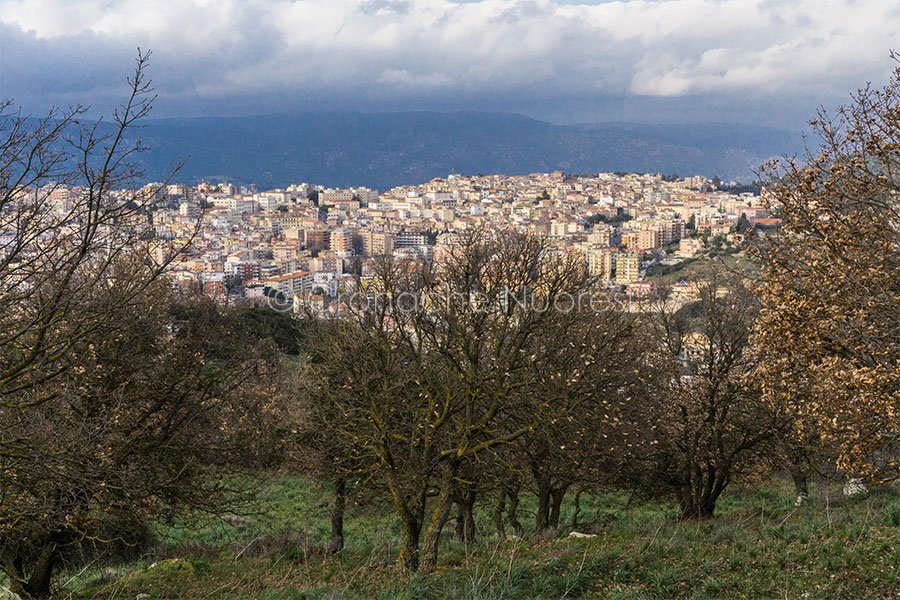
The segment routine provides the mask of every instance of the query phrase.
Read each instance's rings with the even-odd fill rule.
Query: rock
[[[115,581],[118,577],[116,570],[109,568],[102,569],[100,574],[99,581],[103,584],[109,584]]]
[[[135,600],[148,600],[152,597],[150,595],[145,593],[141,593],[141,594],[136,595]]]
[[[594,534],[588,534],[575,531],[572,531],[569,535],[569,537],[573,538],[586,539],[598,537]]]
[[[227,524],[238,529],[244,529],[252,527],[256,525],[255,521],[249,518],[230,513],[222,516],[222,520]]]
[[[800,506],[805,503],[808,499],[808,495],[806,492],[802,492],[798,494],[796,499],[795,506]]]
[[[22,600],[20,596],[16,594],[4,587],[0,586],[0,600]]]
[[[843,486],[843,495],[850,497],[869,493],[868,489],[859,478],[852,478]]]

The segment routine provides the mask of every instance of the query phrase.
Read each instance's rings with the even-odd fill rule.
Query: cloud
[[[616,2],[559,2],[543,0],[197,0],[0,0],[0,90],[20,96],[65,98],[88,90],[99,98],[115,95],[136,45],[155,50],[154,78],[162,98],[203,103],[235,97],[345,97],[391,99],[438,95],[570,98],[708,95],[844,95],[869,80],[883,78],[890,66],[887,55],[900,24],[900,11],[882,0],[832,0],[825,10],[819,0],[628,0]]]
[[[379,78],[377,82],[393,86],[399,86],[405,89],[431,88],[440,87],[444,87],[452,84],[453,80],[445,74],[439,73],[414,74],[404,69],[386,69]]]

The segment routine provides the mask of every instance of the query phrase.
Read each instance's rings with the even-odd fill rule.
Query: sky
[[[798,128],[820,107],[848,101],[851,93],[868,82],[884,83],[895,65],[889,55],[900,30],[900,3],[887,0],[627,0],[623,1],[499,0],[0,0],[0,98],[12,98],[28,112],[40,113],[52,104],[89,103],[95,112],[108,111],[122,95],[136,47],[153,50],[150,74],[158,95],[154,116],[215,116],[327,110],[389,111],[398,110],[483,110],[517,112],[559,123],[618,121],[682,123],[731,122]]]

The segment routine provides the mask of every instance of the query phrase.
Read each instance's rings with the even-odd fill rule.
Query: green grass
[[[647,280],[662,285],[673,285],[683,280],[688,281],[702,277],[712,264],[729,271],[754,275],[758,269],[752,264],[744,252],[737,252],[735,247],[735,253],[711,255],[708,250],[696,257],[685,259],[672,265],[658,265],[650,269],[647,274]]]
[[[394,563],[401,531],[389,511],[372,506],[351,508],[346,525],[347,548],[339,557],[326,557],[311,550],[327,538],[329,490],[299,478],[274,476],[256,483],[260,490],[250,522],[208,522],[196,530],[177,525],[159,525],[160,548],[142,562],[115,567],[116,580],[103,584],[94,568],[71,580],[66,591],[74,597],[129,598],[148,593],[153,598],[369,599],[511,598],[883,598],[900,596],[900,495],[895,488],[877,488],[864,498],[845,499],[838,488],[815,487],[809,504],[796,509],[791,486],[778,480],[754,489],[733,487],[721,501],[717,518],[701,523],[681,523],[674,519],[675,507],[661,502],[631,502],[620,492],[582,500],[581,530],[598,534],[592,539],[557,538],[499,541],[493,534],[487,509],[478,513],[479,542],[468,548],[449,536],[442,546],[440,568],[433,576],[405,575]],[[523,502],[521,519],[531,518],[532,503]],[[571,520],[572,506],[563,509],[563,523]]]

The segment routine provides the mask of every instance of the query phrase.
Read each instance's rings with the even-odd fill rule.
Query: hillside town
[[[770,218],[758,195],[718,190],[716,183],[702,177],[679,178],[651,175],[603,173],[577,176],[556,172],[550,174],[473,176],[452,175],[422,184],[399,187],[383,192],[365,188],[335,189],[304,184],[263,191],[228,183],[216,184],[148,186],[164,207],[150,216],[157,239],[190,245],[169,268],[178,285],[201,287],[208,296],[264,300],[275,295],[294,309],[337,310],[333,302],[377,256],[428,257],[443,245],[452,244],[456,233],[477,228],[513,230],[546,236],[558,250],[582,253],[587,270],[606,286],[618,286],[632,296],[652,293],[654,283],[645,279],[648,269],[687,261],[708,250],[711,243],[735,246],[749,228],[777,226],[778,220]],[[78,198],[78,188],[55,188],[50,199],[64,205]]]

